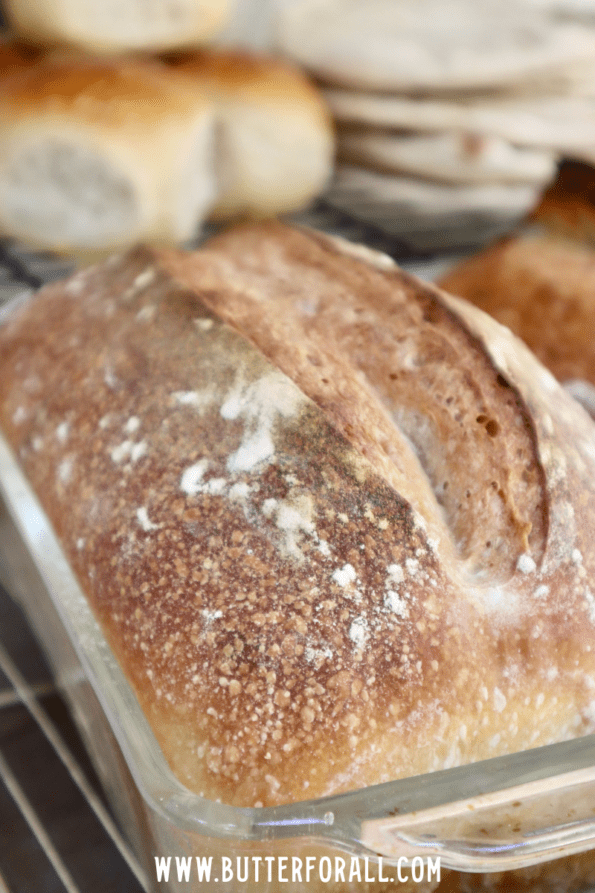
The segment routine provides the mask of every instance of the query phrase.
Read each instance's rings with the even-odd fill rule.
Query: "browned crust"
[[[588,247],[563,241],[552,236],[526,236],[509,238],[483,251],[449,272],[441,280],[442,287],[452,293],[462,296],[493,316],[526,342],[544,364],[562,381],[581,378],[595,384],[595,252]]]
[[[595,240],[595,170],[592,165],[576,161],[565,161],[561,166],[555,182],[546,190],[532,216],[534,220],[556,233],[593,244]]]
[[[6,120],[10,117],[17,119],[41,114],[66,115],[75,120],[120,127],[127,123],[141,120],[153,122],[160,118],[173,116],[200,108],[201,92],[195,88],[190,87],[185,78],[155,62],[125,58],[104,59],[74,55],[69,57],[53,56],[42,59],[33,66],[18,71],[4,83],[0,103],[0,113]],[[206,110],[210,104],[206,96],[201,96]]]
[[[39,52],[15,40],[0,36],[0,77],[8,76],[17,71],[29,66],[34,63],[39,56]]]
[[[164,57],[164,61],[175,70],[189,77],[191,82],[205,89],[216,90],[222,98],[244,102],[251,101],[285,107],[298,113],[302,107],[312,114],[317,113],[330,125],[330,117],[320,92],[302,70],[287,60],[268,55],[237,49],[216,49],[173,54]]]
[[[257,228],[240,228],[209,243],[219,252],[212,259],[206,251],[195,256],[196,278],[187,282],[205,282],[216,270],[238,294],[237,298],[220,290],[204,296],[210,307],[247,336],[331,417],[338,428],[400,492],[410,493],[402,474],[412,481],[427,519],[434,507],[421,497],[426,483],[417,468],[404,466],[403,457],[410,451],[394,439],[400,428],[414,446],[451,529],[460,555],[487,576],[509,577],[521,553],[527,551],[539,562],[547,533],[547,504],[531,415],[519,392],[500,377],[481,340],[461,326],[459,317],[443,304],[437,291],[396,269],[382,269],[364,260],[355,267],[345,263],[345,249],[326,237],[286,230],[273,223]],[[457,468],[448,457],[454,440],[458,446]],[[430,434],[420,431],[422,418],[432,421]],[[316,313],[299,309],[316,303]],[[521,477],[510,470],[523,467]]]

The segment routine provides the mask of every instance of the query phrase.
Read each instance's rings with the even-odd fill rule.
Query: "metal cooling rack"
[[[103,893],[107,890],[123,893],[141,893],[148,888],[135,858],[112,818],[91,765],[63,700],[53,684],[50,672],[20,610],[4,590],[0,589],[0,893]]]
[[[53,683],[51,673],[21,611],[5,590],[0,586],[0,893],[140,893],[149,889],[136,859],[113,820],[93,769],[63,700]],[[8,241],[0,240],[0,306],[50,281],[66,276],[74,266],[71,261],[29,251]]]
[[[428,279],[435,278],[440,272],[460,259],[464,252],[458,251],[436,253],[430,252],[413,253],[410,246],[374,227],[356,220],[320,201],[316,206],[307,212],[287,218],[287,222],[310,227],[357,242],[363,243],[374,249],[388,254],[399,261],[405,268]],[[46,283],[66,276],[76,266],[71,259],[57,257],[51,254],[35,252],[11,241],[0,239],[0,305],[19,295],[37,288]],[[215,228],[207,227],[203,235],[204,239],[215,232]],[[186,247],[197,247],[199,240],[195,244]]]

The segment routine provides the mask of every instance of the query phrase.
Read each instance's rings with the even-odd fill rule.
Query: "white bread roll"
[[[118,52],[131,49],[162,50],[205,43],[217,35],[227,23],[229,16],[229,0],[151,0],[147,3],[140,0],[28,0],[5,0],[4,7],[9,22],[16,32],[31,41],[45,46],[53,44],[71,44],[95,52]]]
[[[4,81],[0,97],[0,231],[41,247],[67,251],[105,251],[143,239],[159,242],[178,242],[192,238],[214,199],[216,188],[214,169],[214,121],[210,101],[183,79],[157,65],[124,60],[106,62],[77,58],[47,60]]]
[[[296,210],[306,205],[323,190],[332,172],[334,142],[330,116],[319,92],[301,71],[290,63],[273,58],[241,51],[218,50],[189,54],[169,61],[201,90],[207,91],[217,107],[221,126],[218,160],[220,194],[214,211],[217,218],[241,215],[266,216]]]

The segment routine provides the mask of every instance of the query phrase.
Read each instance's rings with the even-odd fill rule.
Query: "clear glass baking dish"
[[[403,779],[333,797],[270,808],[239,808],[205,800],[187,790],[172,774],[133,693],[114,658],[42,510],[5,441],[0,436],[0,575],[8,589],[22,604],[47,653],[58,683],[65,692],[113,807],[154,888],[169,891],[293,891],[314,889],[306,879],[308,857],[313,880],[323,880],[341,858],[347,863],[359,856],[362,879],[396,877],[397,866],[424,860],[429,867],[470,872],[497,872],[538,864],[556,858],[595,849],[595,735],[414,778]],[[157,882],[158,864],[165,871],[169,857],[169,880]],[[302,880],[291,876],[297,859]],[[358,889],[357,876],[353,886],[347,883],[341,890]],[[205,871],[201,877],[196,857]]]

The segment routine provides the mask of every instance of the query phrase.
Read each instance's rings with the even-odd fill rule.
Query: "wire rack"
[[[140,867],[107,808],[99,784],[61,696],[54,686],[46,663],[19,609],[4,590],[0,587],[0,804],[0,893],[103,893],[107,890],[137,893],[148,889]]]

